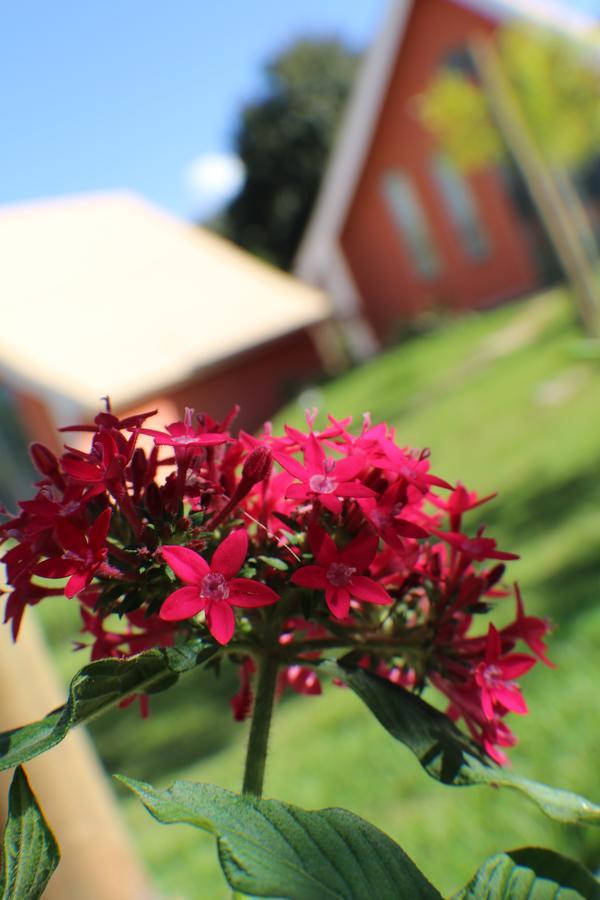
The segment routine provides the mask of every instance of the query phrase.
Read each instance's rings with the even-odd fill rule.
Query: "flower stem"
[[[267,750],[278,672],[278,660],[275,656],[265,655],[259,659],[256,693],[248,743],[242,792],[246,794],[252,794],[258,797],[262,795]]]

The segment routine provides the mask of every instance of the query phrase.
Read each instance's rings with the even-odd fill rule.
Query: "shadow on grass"
[[[503,494],[486,508],[481,516],[492,535],[497,538],[503,548],[520,550],[526,555],[528,543],[551,534],[558,527],[563,528],[572,521],[575,527],[588,511],[600,510],[600,462],[560,480],[539,480],[512,492]],[[535,590],[543,600],[544,610],[557,624],[565,625],[600,602],[600,552],[597,534],[584,532],[576,554],[571,553],[562,565],[550,556],[546,562],[546,572],[536,578]]]
[[[539,581],[536,587],[544,601],[545,610],[552,620],[563,629],[569,628],[579,615],[588,611],[600,603],[600,550],[597,544],[584,547],[577,557],[570,559],[568,563]]]
[[[483,517],[492,530],[500,528],[514,540],[523,543],[544,534],[550,534],[556,523],[563,524],[565,519],[579,515],[583,506],[596,506],[600,511],[600,452],[598,462],[561,480],[539,480],[531,485],[521,485],[517,491],[505,492],[486,508]]]

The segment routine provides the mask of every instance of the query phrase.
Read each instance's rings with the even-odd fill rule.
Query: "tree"
[[[246,179],[243,188],[213,224],[216,229],[244,248],[284,268],[289,268],[310,214],[354,75],[358,57],[338,40],[306,40],[295,43],[265,66],[266,91],[264,96],[243,108],[235,142],[237,151],[246,169]]]
[[[513,26],[502,30],[499,44],[500,60],[532,137],[550,166],[575,171],[597,156],[600,146],[600,71],[593,61],[593,47],[582,43],[575,43],[564,36],[527,27]],[[502,135],[497,129],[487,96],[471,73],[449,69],[441,71],[421,99],[420,110],[423,121],[437,137],[457,165],[468,170],[504,160],[507,152]]]
[[[515,165],[525,184],[565,275],[571,284],[580,320],[588,336],[596,338],[600,335],[600,299],[597,278],[598,248],[590,221],[572,178],[598,156],[600,143],[599,71],[592,55],[592,46],[584,43],[575,44],[563,37],[527,29],[510,28],[501,33],[499,53],[489,41],[474,38],[464,60],[463,71],[442,70],[420,99],[420,112],[423,121],[455,164],[468,170],[508,160]]]

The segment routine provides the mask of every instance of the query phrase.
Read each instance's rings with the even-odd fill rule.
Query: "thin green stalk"
[[[252,794],[260,798],[262,794],[269,735],[277,681],[278,669],[278,660],[276,656],[265,655],[259,659],[256,692],[247,750],[243,786],[242,790],[244,794]]]

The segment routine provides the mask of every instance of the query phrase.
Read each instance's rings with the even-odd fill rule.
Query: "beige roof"
[[[252,347],[329,317],[329,305],[324,295],[205,230],[185,224],[132,195],[122,193],[85,196],[0,208],[0,289],[2,324],[0,332],[0,374],[36,387],[58,405],[97,408],[99,398],[108,393],[119,408],[191,376],[196,371]]]

